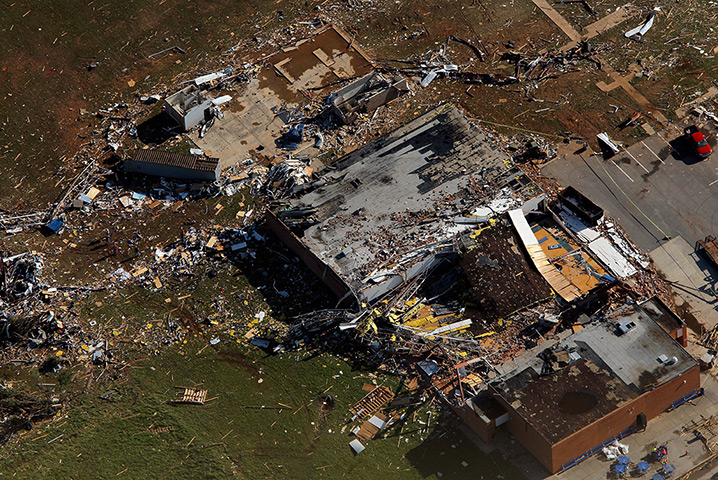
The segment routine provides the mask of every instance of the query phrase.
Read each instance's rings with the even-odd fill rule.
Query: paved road
[[[718,235],[718,153],[708,160],[700,161],[679,141],[664,137],[665,133],[658,133],[607,160],[587,152],[580,155],[568,155],[550,163],[541,170],[543,174],[557,179],[563,186],[572,185],[599,205],[625,229],[633,241],[645,251],[650,252],[671,237],[682,236],[690,245],[710,234]]]

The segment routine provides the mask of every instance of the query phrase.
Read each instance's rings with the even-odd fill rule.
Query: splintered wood
[[[377,414],[371,419],[364,422],[356,433],[356,437],[365,443],[368,442],[375,437],[378,432],[385,426],[389,419],[386,415],[380,413]]]
[[[718,324],[711,329],[703,332],[699,339],[698,343],[709,349],[715,350],[718,346]]]
[[[203,405],[206,399],[207,394],[207,390],[198,388],[186,387],[176,387],[179,388],[183,388],[184,390],[182,398],[178,400],[170,401],[170,403],[185,404],[190,404]]]
[[[684,436],[689,434],[693,435],[702,442],[707,450],[711,453],[716,453],[717,442],[715,441],[718,430],[718,419],[715,415],[707,418],[704,418],[700,421],[692,420],[682,428],[682,432],[680,436]]]
[[[393,399],[394,395],[390,388],[385,386],[379,386],[373,390],[358,402],[354,406],[350,408],[350,412],[358,419],[362,419],[368,416],[378,410],[384,405]]]

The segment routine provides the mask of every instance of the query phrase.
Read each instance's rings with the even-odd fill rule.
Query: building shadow
[[[519,472],[512,466],[497,452],[492,453],[487,455],[478,450],[476,446],[459,431],[450,415],[443,415],[437,419],[433,418],[432,425],[435,421],[438,426],[427,433],[420,431],[411,433],[406,428],[401,434],[406,435],[426,435],[421,443],[407,453],[405,457],[419,473],[423,478],[432,477],[438,477],[448,479],[486,479],[525,480],[526,477]],[[412,425],[421,427],[421,423],[413,422]],[[425,422],[426,418],[420,419]]]
[[[165,112],[163,111],[146,120],[137,126],[137,137],[142,143],[151,147],[160,145],[180,132],[180,126]]]
[[[271,307],[275,318],[291,323],[295,317],[326,309],[333,309],[338,300],[329,292],[321,281],[275,236],[261,226],[257,226],[243,230],[227,230],[222,234],[228,238],[219,238],[223,243],[230,246],[225,252],[229,262],[237,268],[236,276],[244,276],[252,286],[262,292],[265,300]]]

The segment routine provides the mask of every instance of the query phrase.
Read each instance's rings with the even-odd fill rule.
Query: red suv
[[[684,130],[685,134],[689,139],[692,145],[699,157],[704,159],[709,157],[713,150],[702,133],[695,125],[693,125],[688,127]]]

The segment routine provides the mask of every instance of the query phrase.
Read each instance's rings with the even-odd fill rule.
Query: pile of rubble
[[[106,340],[83,329],[76,314],[72,310],[73,303],[88,292],[99,288],[80,286],[53,286],[42,276],[43,256],[35,252],[0,258],[0,345],[4,347],[0,353],[0,357],[9,362],[41,365],[49,359],[54,358],[55,363],[51,370],[55,371],[74,360],[92,360],[95,364],[107,365],[111,355],[106,353],[108,349]]]
[[[588,61],[600,70],[602,65],[597,55],[604,47],[596,46],[584,41],[565,51],[556,51],[539,54],[531,54],[512,50],[513,42],[506,45],[508,49],[501,53],[501,60],[513,66],[513,74],[494,72],[480,73],[472,71],[453,62],[450,57],[451,48],[447,41],[436,51],[430,51],[416,59],[412,58],[396,60],[404,64],[413,62],[414,66],[397,68],[387,67],[387,71],[397,71],[421,78],[420,85],[427,88],[437,77],[457,80],[469,85],[476,84],[495,86],[507,85],[525,82],[536,84],[559,75],[583,69],[580,65],[583,61]],[[483,62],[488,53],[484,44],[475,45],[467,41],[451,36],[450,40],[466,45]],[[473,56],[469,64],[473,64]]]

